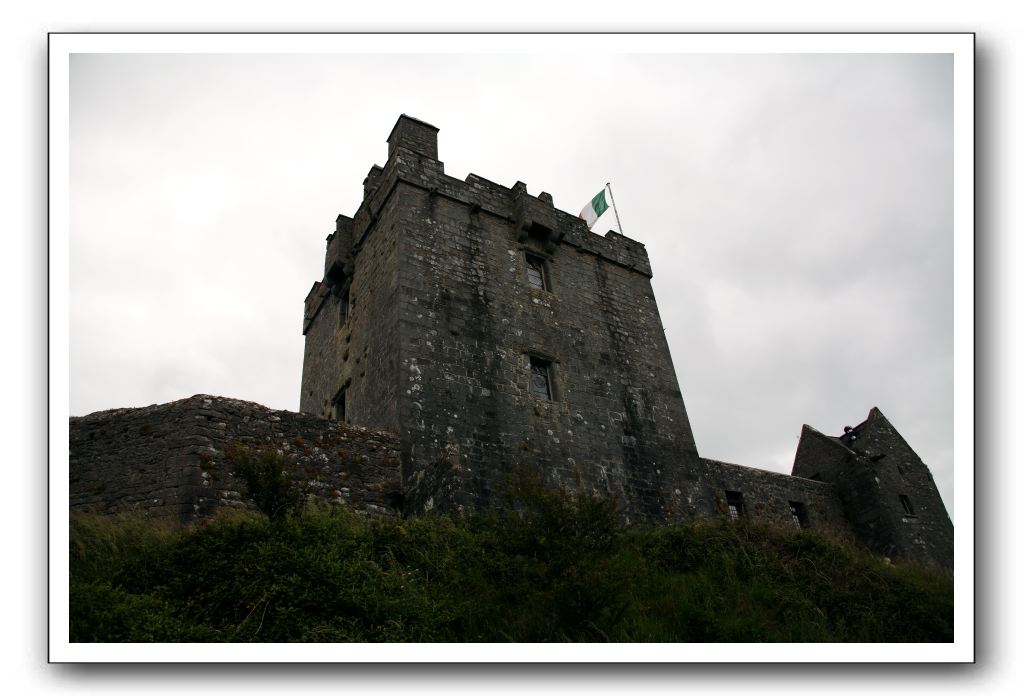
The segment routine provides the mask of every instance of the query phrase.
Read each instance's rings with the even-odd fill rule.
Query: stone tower
[[[438,153],[437,128],[402,114],[388,137],[388,158],[383,167],[373,166],[364,181],[364,200],[351,218],[340,215],[327,243],[323,280],[315,282],[305,301],[305,350],[300,407],[303,412],[397,432],[401,440],[405,511],[486,505],[495,487],[517,467],[539,467],[549,482],[621,497],[629,516],[662,518],[673,485],[667,472],[699,459],[651,287],[651,267],[644,245],[616,233],[593,234],[579,218],[555,208],[550,194],[530,195],[521,181],[508,188],[471,174],[463,181],[445,175]]]

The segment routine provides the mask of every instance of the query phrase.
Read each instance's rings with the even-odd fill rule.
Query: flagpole
[[[611,195],[612,206],[614,210],[619,229],[619,234],[624,235],[617,210],[614,200],[613,192],[611,191],[611,187],[610,182],[606,182],[606,186],[608,190]]]

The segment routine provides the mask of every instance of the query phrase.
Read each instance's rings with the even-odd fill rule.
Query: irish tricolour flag
[[[607,210],[608,206],[605,199],[606,189],[602,189],[583,209],[578,216],[585,221],[589,229],[591,229],[601,214]]]

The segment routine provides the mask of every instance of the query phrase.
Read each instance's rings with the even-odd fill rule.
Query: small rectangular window
[[[808,526],[806,507],[803,503],[794,501],[789,502],[791,516],[793,521],[797,528],[804,529]]]
[[[529,360],[530,374],[530,391],[533,396],[540,399],[549,401],[553,399],[550,376],[550,363],[542,359],[530,356]]]
[[[350,289],[346,288],[341,294],[339,302],[339,321],[340,325],[344,325],[348,321],[349,315]]]
[[[744,512],[743,507],[743,497],[741,492],[730,491],[726,491],[726,501],[730,518],[734,520],[742,516]]]
[[[905,514],[911,516],[915,516],[914,509],[910,500],[907,495],[899,495],[900,502]]]
[[[346,422],[346,398],[345,389],[343,388],[335,395],[331,405],[331,418],[342,422]]]
[[[546,275],[544,260],[531,254],[526,254],[525,258],[527,279],[531,287],[540,290],[548,290],[548,285]]]

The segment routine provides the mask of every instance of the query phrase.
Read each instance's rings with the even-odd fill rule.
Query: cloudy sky
[[[212,393],[297,411],[301,373],[303,298],[321,274],[325,241],[337,213],[354,214],[368,169],[386,160],[386,137],[399,114],[407,113],[440,127],[439,150],[448,174],[461,179],[471,172],[507,186],[523,180],[532,194],[551,192],[556,206],[574,214],[610,180],[626,235],[645,243],[654,269],[653,286],[698,448],[707,457],[788,473],[803,422],[834,435],[878,405],[931,468],[949,511],[953,514],[953,256],[952,57],[944,54],[545,55],[383,54],[290,55],[76,54],[70,62],[70,407],[72,415]],[[615,221],[608,211],[594,230],[603,234]]]

